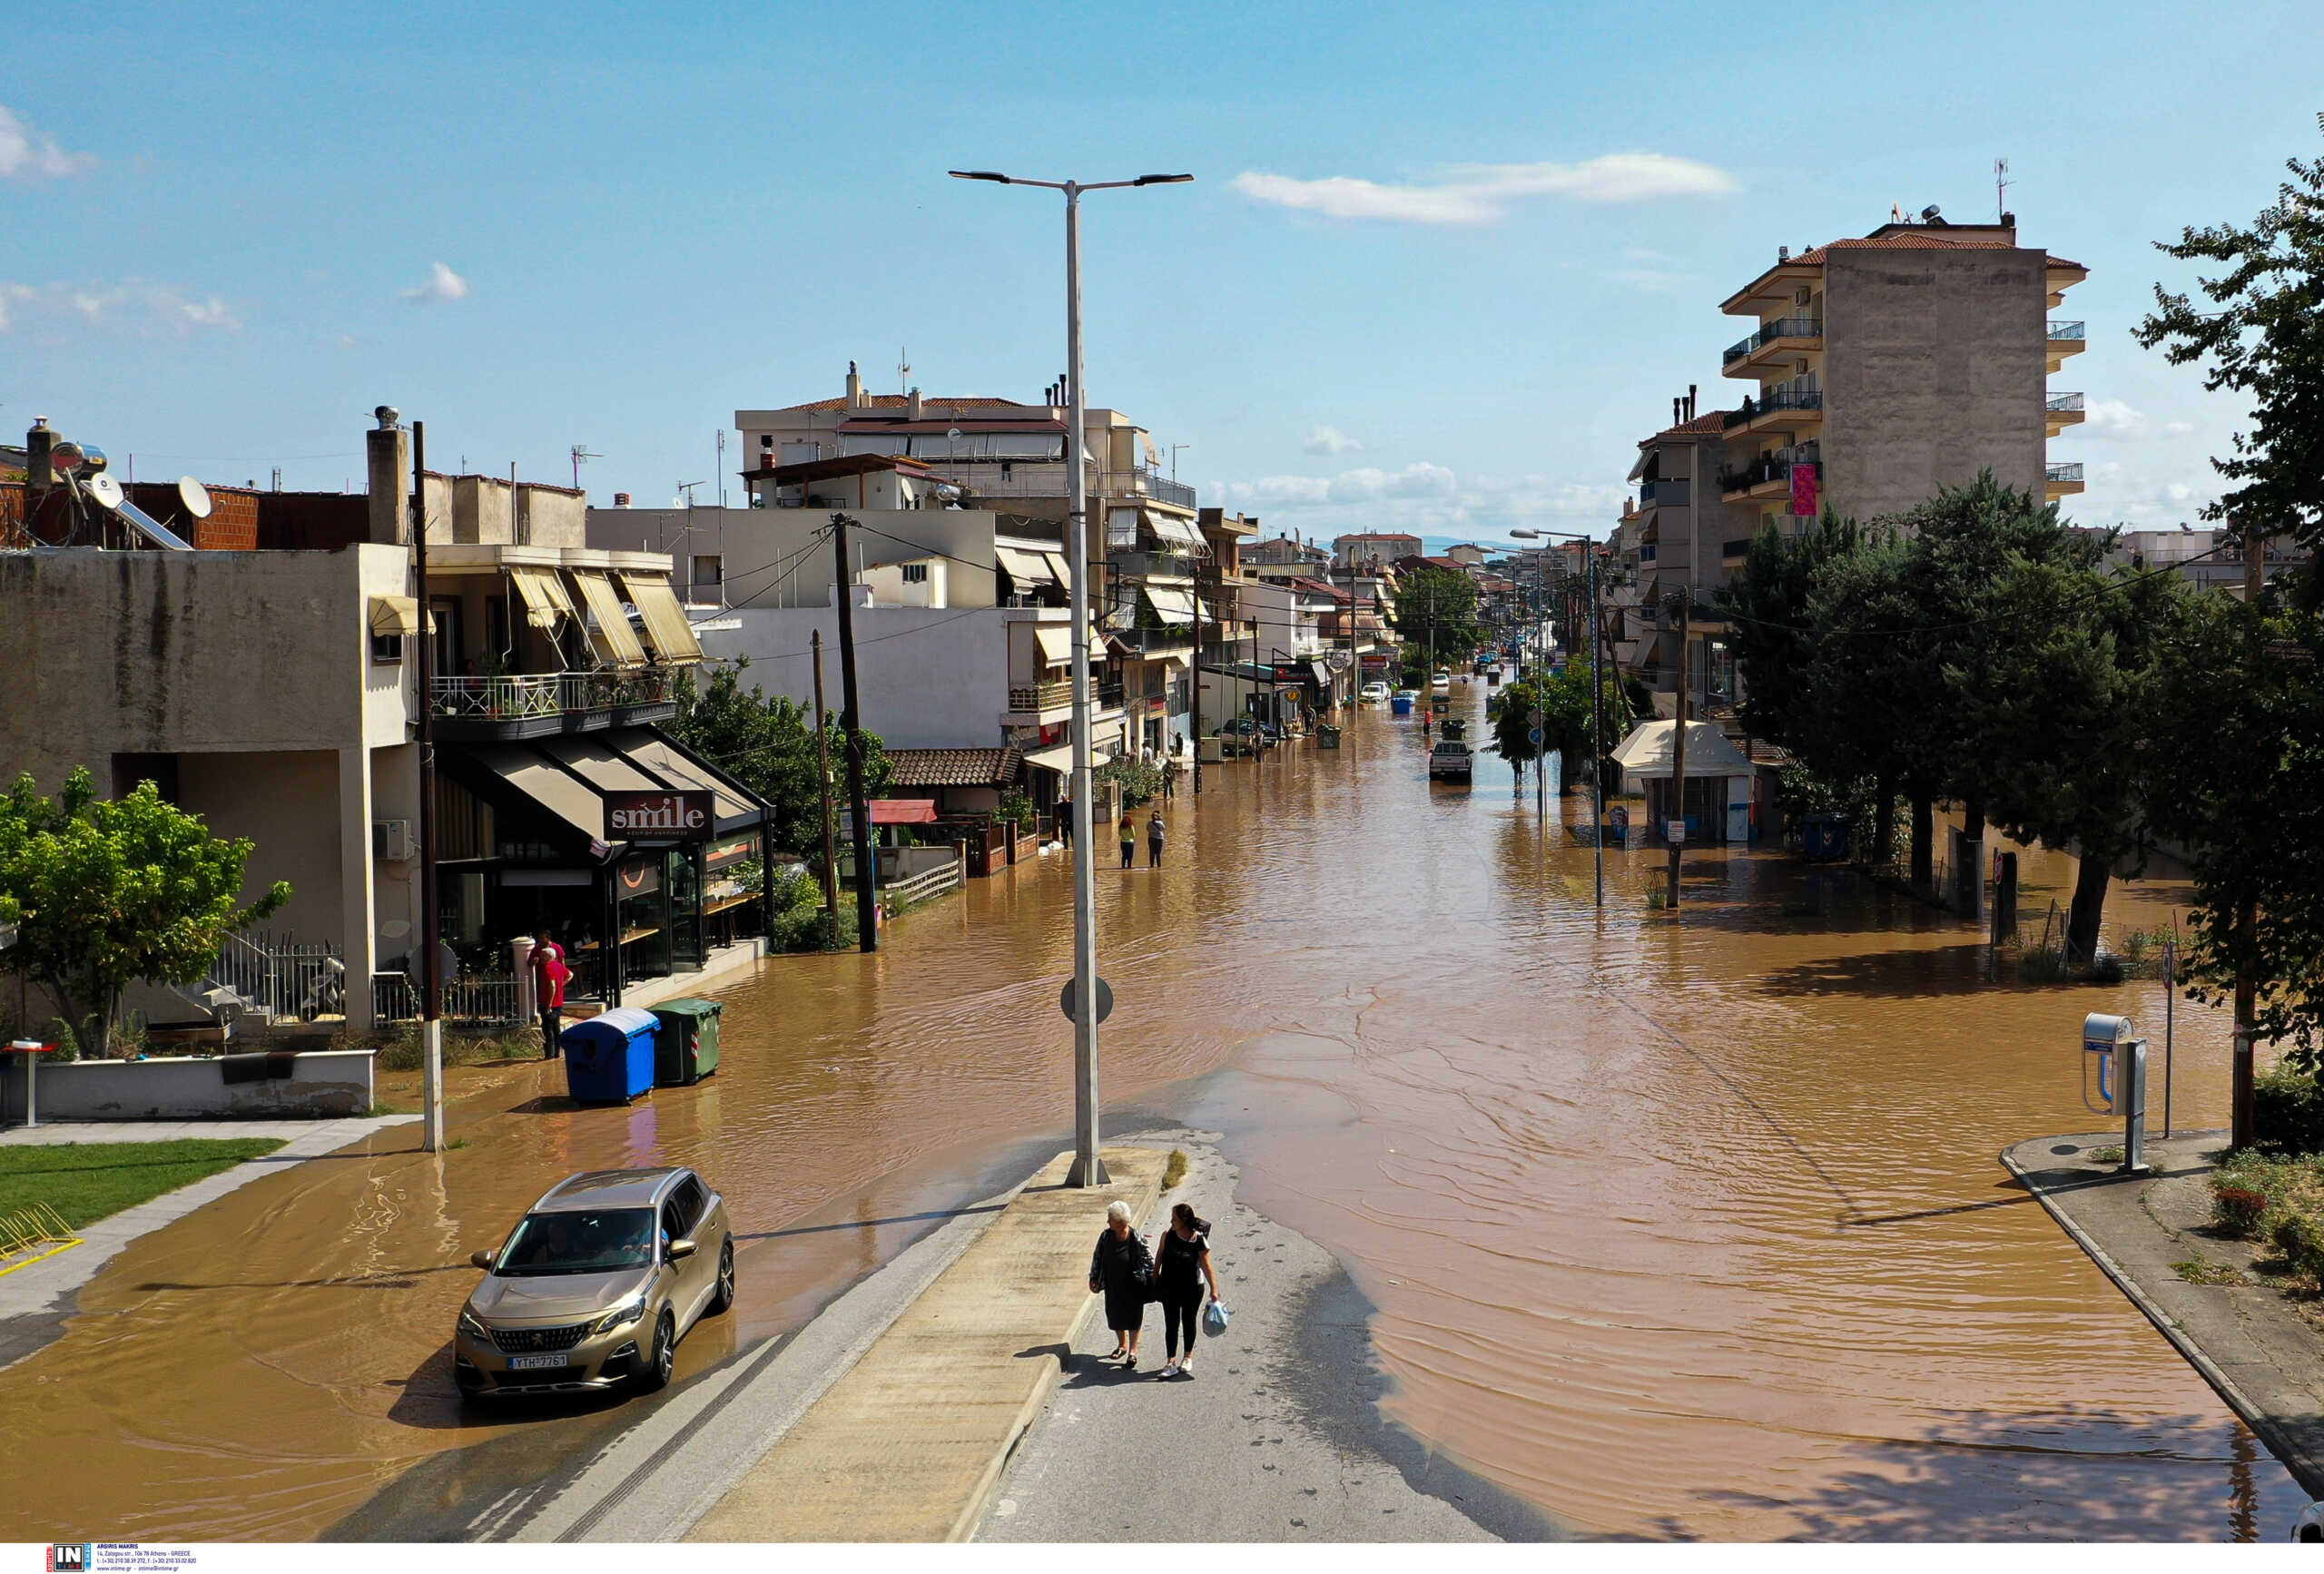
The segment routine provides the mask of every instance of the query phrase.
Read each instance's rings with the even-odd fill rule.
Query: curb
[[[2269,1416],[2252,1402],[2221,1368],[2152,1300],[2096,1242],[2067,1216],[2013,1159],[2014,1144],[1998,1154],[2002,1165],[2032,1194],[2053,1220],[2211,1387],[2312,1498],[2324,1500],[2324,1472],[2318,1472]]]

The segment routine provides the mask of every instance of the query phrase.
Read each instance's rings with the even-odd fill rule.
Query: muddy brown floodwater
[[[1579,1531],[1645,1537],[2276,1537],[2304,1499],[2288,1476],[1997,1165],[2005,1143],[2100,1124],[2079,1105],[2076,1030],[2085,1010],[2126,1010],[2159,1028],[2161,989],[1991,986],[1975,927],[1777,853],[1696,853],[1679,920],[1645,906],[1659,855],[1608,851],[1608,905],[1592,909],[1590,850],[1554,823],[1545,836],[1490,762],[1472,791],[1429,786],[1416,726],[1370,713],[1336,754],[1305,745],[1207,772],[1205,794],[1172,805],[1169,868],[1098,873],[1102,965],[1119,1002],[1104,1037],[1108,1105],[1162,1100],[1225,1131],[1248,1202],[1334,1249],[1372,1303],[1395,1421]],[[688,1339],[681,1380],[792,1326],[954,1206],[1052,1146],[1070,1104],[1069,1033],[1054,1003],[1069,962],[1069,872],[1056,856],[973,887],[895,926],[881,955],[782,959],[729,992],[722,1074],[625,1110],[571,1110],[537,1067],[462,1073],[448,1154],[417,1155],[410,1130],[251,1185],[120,1254],[89,1287],[59,1340],[0,1376],[11,1479],[41,1482],[0,1510],[12,1540],[476,1534],[522,1481],[571,1468],[637,1412],[603,1404],[467,1417],[452,1398],[447,1340],[475,1247],[494,1244],[533,1195],[576,1168],[666,1160],[697,1165],[724,1191],[744,1242],[739,1310]],[[2181,1007],[2174,1112],[2181,1126],[2223,1124],[2227,1035],[2216,1013]],[[2111,928],[2163,924],[2187,892],[2161,878],[2115,891]],[[2072,863],[2034,851],[2024,906],[2037,925]]]

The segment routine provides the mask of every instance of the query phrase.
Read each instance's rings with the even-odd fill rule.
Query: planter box
[[[224,1058],[163,1058],[135,1061],[92,1060],[43,1067],[37,1071],[37,1114],[43,1121],[284,1117],[314,1118],[369,1115],[374,1102],[374,1055],[369,1049],[297,1052]],[[9,1070],[5,1104],[11,1118],[21,1118],[24,1106],[23,1072]],[[248,1080],[226,1081],[229,1071],[238,1076],[252,1073]]]

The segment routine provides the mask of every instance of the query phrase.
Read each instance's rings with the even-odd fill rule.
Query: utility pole
[[[1686,827],[1686,741],[1689,720],[1689,652],[1691,591],[1683,593],[1679,606],[1677,701],[1673,743],[1673,784],[1677,802],[1670,821],[1679,828],[1678,838],[1668,838],[1669,823],[1665,829],[1669,843],[1668,906],[1674,913],[1679,906],[1681,865]]]
[[[1598,560],[1594,543],[1585,543],[1589,555],[1589,595],[1590,610],[1593,752],[1590,765],[1593,815],[1596,829],[1592,838],[1595,860],[1596,905],[1602,910],[1604,899],[1602,764],[1605,754],[1603,734],[1602,679],[1600,669],[1600,634],[1597,579]]]
[[[1203,556],[1197,556],[1194,562],[1196,613],[1192,685],[1192,705],[1188,731],[1192,743],[1193,756],[1191,782],[1193,794],[1198,795],[1201,790],[1201,762],[1200,759],[1202,667],[1204,650],[1204,592],[1206,585]],[[1175,447],[1173,452],[1175,480]]]
[[[2255,1078],[2256,979],[2250,956],[2257,944],[2257,900],[2247,894],[2238,904],[2235,922],[2237,945],[2231,1072],[2230,1146],[2240,1150],[2256,1141]],[[2264,598],[2266,536],[2255,526],[2245,534],[2245,599],[2248,605],[2259,609]]]
[[[417,734],[419,770],[419,825],[422,918],[419,936],[422,950],[423,1152],[435,1153],[443,1149],[444,1133],[440,939],[435,824],[435,762],[432,738],[433,631],[425,536],[427,523],[423,421],[413,422],[411,523],[419,620],[419,714]]]
[[[820,629],[812,632],[813,687],[819,767],[819,794],[822,857],[821,873],[825,911],[835,927],[837,908],[836,865],[822,661],[822,643]]]
[[[852,589],[847,559],[847,516],[838,512],[832,515],[842,687],[842,723],[844,735],[851,819],[856,861],[856,904],[861,952],[876,952],[879,943],[875,887],[878,851],[872,846],[863,779],[864,764],[852,622]]]

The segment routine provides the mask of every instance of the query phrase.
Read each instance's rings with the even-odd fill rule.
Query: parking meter
[[[2086,1016],[2083,1034],[2083,1096],[2085,1106],[2095,1113],[2122,1117],[2124,1123],[2123,1173],[2142,1173],[2146,1168],[2143,1153],[2146,1094],[2147,1040],[2136,1036],[2132,1018],[2093,1012]]]

